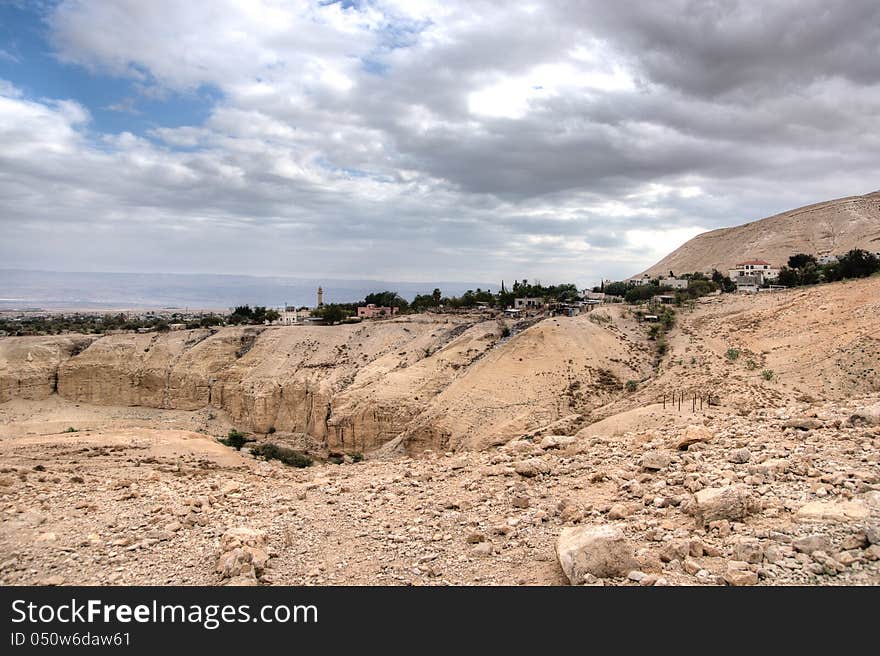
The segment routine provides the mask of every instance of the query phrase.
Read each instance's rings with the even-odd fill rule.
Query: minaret
[[[317,297],[318,303],[318,307],[322,307],[323,305],[323,290],[321,286],[318,287]]]

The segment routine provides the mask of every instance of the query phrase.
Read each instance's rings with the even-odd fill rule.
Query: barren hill
[[[352,326],[320,327],[259,327],[186,330],[167,333],[0,338],[0,424],[4,423],[4,402],[57,400],[76,405],[75,417],[83,417],[81,405],[114,407],[117,418],[124,407],[171,411],[176,420],[191,415],[179,428],[224,434],[230,426],[295,441],[304,446],[365,453],[406,433],[406,449],[476,447],[504,441],[571,415],[582,414],[622,393],[626,379],[641,379],[650,373],[650,353],[644,334],[590,321],[590,317],[558,318],[527,326],[476,314],[467,316],[418,316]],[[147,426],[166,421],[148,413]],[[21,414],[10,423],[23,426]]]
[[[0,337],[0,584],[406,584],[526,584],[703,585],[880,584],[880,331],[880,276],[767,294],[708,297],[680,310],[661,358],[630,307],[604,307],[584,316],[515,324],[486,315],[427,315],[351,326],[226,328],[141,335]],[[214,439],[232,426],[252,432],[255,438],[309,447],[317,462],[300,470],[221,445]],[[572,566],[579,536],[597,540],[603,556]],[[350,453],[338,466],[321,458],[321,447]]]
[[[645,272],[651,275],[667,274],[670,270],[677,274],[716,269],[723,272],[738,262],[757,257],[778,265],[784,264],[790,255],[801,252],[819,255],[844,253],[853,248],[862,248],[873,251],[880,251],[880,191],[861,196],[854,196],[814,204],[734,227],[715,230],[698,235],[665,257]]]

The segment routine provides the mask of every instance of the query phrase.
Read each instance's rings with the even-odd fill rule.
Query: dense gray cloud
[[[87,108],[62,98],[25,98],[15,86],[0,84],[0,196],[5,200],[0,254],[5,266],[87,270],[165,270],[378,278],[498,280],[515,276],[586,283],[636,272],[701,230],[742,222],[807,203],[879,188],[880,6],[870,1],[753,3],[728,0],[651,3],[549,2],[524,5],[496,2],[373,2],[345,9],[341,4],[121,2],[62,2],[47,19],[57,58],[100,74],[131,77],[149,97],[191,92],[207,84],[221,95],[204,124],[156,129],[146,136],[96,133]]]

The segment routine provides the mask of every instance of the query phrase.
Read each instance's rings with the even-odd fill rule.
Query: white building
[[[581,294],[581,298],[586,301],[593,301],[602,302],[605,300],[606,294],[603,292],[594,292],[590,290],[583,290]]]
[[[667,278],[661,278],[659,281],[661,286],[665,286],[677,290],[687,290],[689,283],[689,279]]]
[[[279,310],[280,317],[278,322],[282,325],[296,325],[298,316],[296,307],[291,305],[286,305],[284,308]]]
[[[648,274],[645,274],[641,277],[631,278],[626,280],[625,282],[632,285],[639,286],[647,284],[650,284],[651,280],[652,280]]]
[[[818,257],[817,262],[820,265],[825,265],[832,264],[838,262],[839,258],[835,255],[829,254],[825,254],[827,255],[822,255]]]
[[[737,283],[737,279],[746,276],[753,277],[755,281],[748,281],[750,285],[755,283],[759,286],[777,278],[779,274],[779,269],[774,267],[769,263],[765,261],[755,259],[735,264],[735,268],[729,270],[729,276],[732,282]]]
[[[544,307],[544,298],[514,298],[514,309],[539,309]]]

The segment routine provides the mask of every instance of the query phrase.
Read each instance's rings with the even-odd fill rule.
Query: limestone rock
[[[546,462],[539,458],[531,458],[523,461],[519,461],[514,464],[514,469],[517,474],[529,478],[537,476],[539,474],[544,474],[549,473],[550,469],[549,465]]]
[[[740,538],[734,544],[733,555],[736,560],[752,564],[759,564],[763,561],[764,553],[763,547],[759,540],[751,538]]]
[[[714,434],[706,427],[698,425],[688,425],[674,443],[678,450],[685,450],[691,445],[697,443],[710,441],[714,438]]]
[[[848,522],[865,520],[869,515],[869,510],[863,503],[856,501],[815,501],[806,504],[799,509],[796,514],[796,520],[807,522]]]
[[[806,431],[821,428],[823,427],[823,423],[817,419],[810,417],[802,417],[798,418],[793,418],[784,422],[783,426],[787,428],[793,428]]]
[[[802,553],[811,554],[816,551],[829,551],[831,547],[830,539],[823,535],[808,535],[794,539],[792,545],[795,550]]]
[[[268,537],[266,532],[245,527],[237,527],[228,530],[222,537],[219,557],[215,570],[224,578],[232,578],[252,575],[259,578],[267,564],[269,557],[267,549]]]
[[[861,408],[851,415],[848,422],[852,425],[880,425],[880,404]]]
[[[691,509],[698,523],[705,525],[718,520],[741,521],[760,509],[760,504],[747,486],[739,484],[717,488],[708,488],[701,490],[695,494]]]
[[[665,451],[654,450],[652,451],[648,451],[643,454],[639,462],[640,465],[643,469],[651,471],[657,471],[662,470],[669,466],[672,460],[672,455]]]
[[[638,567],[632,549],[620,528],[612,525],[584,526],[563,529],[558,538],[556,546],[557,557],[564,573],[572,585],[579,585],[585,582],[587,575],[603,578],[619,576],[624,576]]]
[[[749,462],[751,458],[751,453],[747,448],[743,448],[735,450],[731,453],[729,457],[729,461],[738,464],[744,464]]]
[[[540,447],[545,450],[556,449],[563,448],[570,445],[576,441],[576,437],[570,436],[549,435],[544,437],[540,443]]]
[[[607,514],[608,519],[617,520],[625,518],[631,514],[630,509],[624,504],[617,503],[611,506]]]
[[[747,563],[740,561],[729,561],[728,568],[723,577],[725,582],[732,586],[748,586],[757,584],[758,580],[757,573],[753,572],[749,569]]]

